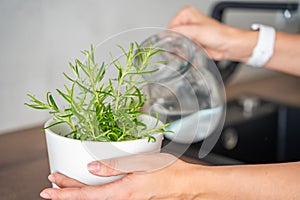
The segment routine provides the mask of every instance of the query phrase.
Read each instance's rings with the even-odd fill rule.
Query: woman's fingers
[[[158,170],[163,168],[175,162],[177,159],[176,157],[170,154],[162,153],[154,153],[150,154],[141,154],[130,156],[116,158],[93,162],[88,165],[88,168],[91,173],[95,175],[107,177],[105,176],[113,176],[122,174],[126,174],[136,172],[148,172]]]
[[[172,28],[171,30],[182,34],[191,39],[195,41],[199,42],[199,32],[202,30],[199,30],[199,26],[197,25],[183,25],[181,26],[177,26]]]
[[[198,23],[199,21],[198,17],[199,11],[198,11],[194,8],[190,6],[185,6],[187,7],[182,8],[175,16],[171,21],[169,24],[168,28],[172,28],[178,26],[191,24]]]
[[[125,188],[131,188],[130,185],[123,183],[122,179],[102,186],[85,186],[78,188],[64,188],[60,189],[56,188],[48,188],[43,190],[40,194],[41,197],[45,199],[60,200],[80,200],[84,199],[89,200],[96,199],[98,200],[111,198],[109,199],[130,199],[129,194],[131,193],[124,193]]]
[[[178,26],[171,29],[172,30],[176,32],[178,32],[188,37],[194,41],[202,46],[205,50],[209,57],[215,60],[221,60],[228,59],[227,51],[228,47],[230,44],[229,42],[231,37],[230,34],[234,35],[233,32],[234,29],[227,27],[222,24],[218,23],[218,25],[205,24],[199,25],[193,24],[195,25],[188,25]]]
[[[46,199],[60,200],[69,199],[75,200],[80,199],[107,199],[108,197],[112,199],[118,199],[122,198],[127,199],[146,199],[141,197],[147,196],[147,197],[151,196],[151,191],[143,191],[143,193],[136,193],[134,192],[136,188],[143,187],[144,182],[148,180],[153,185],[157,180],[155,177],[154,179],[148,174],[136,174],[133,172],[152,172],[166,167],[178,160],[176,157],[170,154],[162,153],[154,153],[150,154],[143,154],[124,157],[93,162],[88,165],[90,172],[99,176],[111,176],[130,173],[130,174],[116,181],[100,186],[87,186],[75,180],[61,174],[55,173],[49,176],[50,181],[58,185],[62,189],[52,188],[48,188],[42,191],[40,195]]]
[[[48,176],[49,181],[55,184],[61,188],[70,187],[74,187],[74,188],[78,187],[82,187],[86,185],[74,179],[68,177],[62,174],[58,173],[53,173]]]
[[[189,6],[187,6],[185,7],[179,11],[171,21],[167,27],[171,29],[178,26],[188,25],[205,24],[213,24],[217,22],[217,21],[206,15],[193,7]]]
[[[62,189],[52,188],[47,188],[40,193],[40,196],[45,199],[60,200],[68,200],[73,199],[71,200],[87,199],[97,199],[97,196],[95,196],[94,195],[92,190],[91,192],[93,193],[87,194],[87,192],[82,188],[66,188]],[[92,197],[94,196],[94,198]],[[95,194],[95,191],[94,192]]]

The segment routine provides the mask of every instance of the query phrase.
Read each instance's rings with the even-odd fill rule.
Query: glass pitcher
[[[202,141],[216,131],[219,136],[224,123],[226,106],[225,101],[225,95],[223,82],[219,72],[213,60],[208,57],[201,46],[188,38],[178,33],[170,31],[166,31],[152,36],[143,41],[140,45],[145,48],[152,47],[163,50],[151,57],[151,61],[156,64],[149,66],[157,71],[149,75],[145,75],[145,79],[152,81],[143,88],[147,96],[147,102],[142,111],[155,115],[158,115],[161,121],[165,123],[170,123],[169,129],[174,133],[166,133],[165,137],[175,142],[182,143],[190,143]]]

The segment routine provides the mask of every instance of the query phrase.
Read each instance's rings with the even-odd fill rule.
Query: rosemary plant
[[[41,101],[29,93],[30,103],[24,104],[32,108],[42,110],[47,110],[53,116],[55,123],[44,129],[63,123],[68,124],[72,131],[65,136],[67,137],[81,140],[100,141],[122,141],[133,140],[148,137],[148,141],[156,139],[150,134],[154,132],[161,133],[167,132],[164,128],[169,124],[151,129],[147,129],[146,125],[139,120],[138,116],[141,115],[141,109],[146,100],[146,96],[142,92],[141,86],[148,80],[141,80],[142,75],[152,73],[156,70],[147,70],[147,67],[151,65],[150,58],[161,51],[152,47],[144,48],[132,43],[127,51],[120,47],[126,58],[126,63],[124,67],[118,59],[112,59],[112,63],[108,65],[104,63],[98,65],[95,61],[93,44],[89,50],[82,51],[86,58],[85,63],[76,59],[74,64],[68,63],[73,73],[73,77],[63,73],[65,78],[71,82],[71,86],[64,85],[65,91],[56,89],[58,96],[62,98],[65,103],[66,101],[66,106],[58,106],[51,92],[46,93],[46,102]],[[104,81],[107,67],[116,67],[118,73],[117,77],[108,77],[108,81]]]

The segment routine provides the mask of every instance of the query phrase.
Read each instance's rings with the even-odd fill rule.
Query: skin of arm
[[[209,17],[192,7],[188,6],[179,11],[169,24],[169,29],[183,34],[197,42],[203,47],[211,58],[217,60],[229,60],[243,62],[247,62],[250,57],[258,39],[258,31],[248,31],[235,28],[225,25]],[[265,67],[271,69],[276,70],[295,75],[300,76],[300,47],[300,35],[281,32],[277,32],[275,40],[274,54],[266,64]]]
[[[157,166],[164,163],[154,163],[160,160],[164,160],[173,159],[173,155],[161,153],[135,157],[135,156],[111,160],[108,162],[114,164],[109,166],[104,162],[94,162],[89,165],[90,172],[95,175],[100,176],[109,176],[121,174],[128,174],[126,176],[117,181],[100,186],[88,186],[61,174],[56,173],[49,176],[49,180],[62,188],[48,188],[41,192],[41,196],[47,199],[62,200],[72,199],[73,200],[87,200],[100,199],[121,200],[125,199],[136,200],[180,200],[184,199],[203,200],[230,200],[234,199],[253,200],[284,200],[300,199],[300,162],[276,164],[252,165],[220,166],[208,166],[192,164],[177,160],[171,164],[157,170],[149,170],[149,166],[153,165]],[[119,171],[112,168],[125,168],[119,165],[126,165],[126,163],[135,163],[138,162],[139,166],[130,166],[129,169],[137,172]]]

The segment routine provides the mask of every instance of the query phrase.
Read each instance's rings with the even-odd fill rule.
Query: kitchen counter
[[[0,199],[11,200],[29,199],[31,200],[40,199],[39,194],[42,189],[51,185],[47,180],[47,177],[49,173],[48,161],[46,149],[45,137],[40,127],[35,127],[33,128],[14,132],[6,134],[0,136]]]
[[[26,199],[34,200],[36,199],[40,199],[39,194],[42,189],[46,187],[50,187],[50,183],[46,180],[49,173],[48,161],[44,134],[40,127],[35,127],[30,129],[22,130],[6,134],[0,136],[0,191],[1,199],[9,200]],[[243,94],[254,94],[271,100],[277,102],[298,106],[300,106],[300,78],[286,75],[278,75],[248,83],[243,83],[226,87],[228,100]],[[208,162],[213,160],[217,157],[211,156],[207,159]],[[182,158],[190,162],[198,162],[189,158],[188,158]]]

